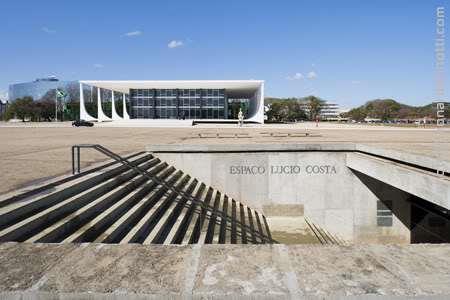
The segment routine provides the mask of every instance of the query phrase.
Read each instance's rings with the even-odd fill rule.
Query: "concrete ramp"
[[[429,171],[420,169],[403,163],[399,163],[370,155],[359,153],[347,153],[346,158],[346,166],[352,169],[411,194],[424,199],[434,204],[450,210],[450,181],[449,177],[441,176]]]
[[[166,183],[166,187],[158,183],[158,180],[152,180],[125,166],[109,163],[81,176],[74,176],[15,196],[0,200],[0,242],[79,243],[85,242],[108,243],[175,244],[250,243],[254,244],[273,243],[265,216],[224,194],[213,187],[207,185],[162,161],[153,155],[145,152],[131,157],[130,162]],[[193,197],[196,201],[186,198],[179,190]]]

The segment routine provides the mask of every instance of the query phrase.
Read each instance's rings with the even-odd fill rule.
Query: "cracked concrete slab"
[[[338,299],[349,295],[354,299],[371,299],[379,295],[391,299],[408,299],[415,298],[448,299],[450,295],[450,245],[367,245],[345,246],[295,245],[216,245],[170,246],[160,245],[48,244],[6,243],[0,245],[0,298],[23,299],[130,299],[257,299],[302,299]]]
[[[236,295],[249,296],[267,296],[276,297],[289,295],[289,289],[283,281],[283,273],[276,259],[276,248],[269,246],[258,246],[250,245],[244,246],[232,245],[207,247],[203,246],[194,289],[194,294],[203,297],[219,296],[224,298]]]
[[[126,293],[137,294],[143,293],[147,294],[178,295],[183,291],[184,281],[184,273],[185,260],[191,256],[191,247],[167,247],[155,245],[150,247],[139,245],[132,245],[83,244],[61,260],[59,264],[45,274],[47,279],[39,289],[41,291],[71,293],[83,291],[118,294]]]

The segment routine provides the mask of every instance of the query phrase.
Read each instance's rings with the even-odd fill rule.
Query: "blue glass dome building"
[[[48,76],[50,77],[36,79],[35,81],[22,83],[12,84],[9,87],[9,92],[8,97],[10,102],[23,97],[29,96],[36,100],[40,99],[48,92],[57,88],[67,91],[71,91],[68,94],[78,99],[70,99],[78,101],[79,99],[79,85],[78,81],[61,81],[54,76]]]

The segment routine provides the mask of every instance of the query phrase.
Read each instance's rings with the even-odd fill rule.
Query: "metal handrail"
[[[78,174],[80,171],[80,160],[81,156],[80,151],[81,148],[87,148],[94,149],[103,154],[119,162],[143,176],[153,181],[167,189],[199,205],[203,209],[223,218],[230,222],[234,222],[242,228],[246,229],[250,234],[254,234],[266,242],[271,243],[276,243],[276,241],[260,232],[253,229],[248,225],[244,224],[236,219],[233,219],[224,212],[219,209],[215,211],[214,208],[197,199],[172,185],[168,185],[164,180],[159,179],[156,175],[152,175],[126,159],[99,144],[78,144],[72,146],[72,171],[75,175],[75,156],[77,157],[77,166]],[[77,153],[75,154],[75,149],[77,149]]]

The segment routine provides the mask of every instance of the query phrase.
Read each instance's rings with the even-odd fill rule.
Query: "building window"
[[[130,89],[130,96],[131,106],[130,111],[134,112],[133,117],[150,118],[183,118],[187,119],[202,118],[215,119],[222,118],[226,115],[224,111],[226,98],[224,94],[224,89],[134,89]]]
[[[392,226],[393,222],[393,218],[391,209],[388,207],[392,207],[392,201],[383,201],[383,202],[379,200],[377,202],[377,226],[382,227],[388,227]]]

